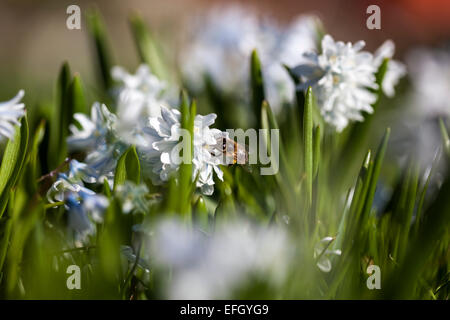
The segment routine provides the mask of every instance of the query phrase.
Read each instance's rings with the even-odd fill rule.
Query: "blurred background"
[[[66,25],[66,7],[71,4],[79,5],[83,14],[90,6],[97,6],[104,17],[114,54],[114,62],[135,71],[138,59],[130,32],[127,19],[132,12],[139,11],[143,16],[157,38],[166,48],[165,52],[167,60],[174,59],[185,21],[202,10],[214,5],[226,3],[238,3],[250,6],[262,14],[274,17],[282,24],[287,23],[299,14],[314,13],[321,18],[327,30],[337,39],[347,41],[366,40],[368,50],[373,51],[386,39],[391,38],[397,45],[396,59],[401,60],[409,48],[424,45],[440,45],[450,39],[450,0],[393,0],[387,1],[345,0],[260,0],[238,1],[182,0],[159,1],[130,0],[126,1],[110,0],[86,1],[47,0],[43,1],[23,0],[0,0],[0,36],[3,49],[0,52],[0,101],[12,97],[21,87],[27,91],[25,102],[29,105],[41,100],[50,99],[58,71],[63,61],[70,61],[72,70],[80,73],[86,87],[93,86],[96,78],[93,70],[94,58],[86,30],[85,19],[82,18],[82,30],[67,30]],[[381,30],[367,30],[366,25],[366,7],[371,4],[378,4],[381,9]]]

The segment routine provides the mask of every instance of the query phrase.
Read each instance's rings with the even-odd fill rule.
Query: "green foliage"
[[[114,177],[114,190],[120,185],[124,183],[127,180],[134,182],[135,184],[139,184],[140,180],[140,164],[136,149],[134,146],[132,146],[124,152],[118,160]]]
[[[0,168],[0,218],[1,218],[6,207],[11,190],[15,185],[21,173],[26,155],[28,143],[28,123],[26,117],[23,117],[21,121],[21,127],[16,129],[16,133],[13,140],[9,140],[3,155],[3,157]]]

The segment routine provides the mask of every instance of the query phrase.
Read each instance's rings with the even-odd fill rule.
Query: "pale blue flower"
[[[99,223],[103,222],[103,215],[105,211],[109,205],[109,201],[105,196],[98,194],[92,193],[90,189],[82,188],[78,194],[81,199],[81,203],[83,208],[86,212],[95,222]]]
[[[58,179],[47,192],[47,198],[50,203],[57,201],[64,202],[65,207],[68,211],[68,227],[76,232],[76,237],[80,240],[84,240],[86,236],[95,232],[95,227],[93,222],[99,223],[103,222],[103,215],[109,204],[108,199],[104,196],[96,193],[83,185],[82,177],[86,174],[81,172],[88,168],[82,163],[76,162],[70,166],[69,174],[63,173],[59,174]]]
[[[91,116],[90,118],[83,114],[79,113],[75,114],[74,118],[80,123],[81,129],[74,125],[69,126],[72,134],[67,139],[67,143],[70,151],[82,151],[86,152],[86,156],[84,160],[86,166],[84,170],[89,170],[89,181],[85,181],[91,183],[101,183],[106,179],[111,184],[113,178],[117,160],[127,147],[126,143],[122,142],[117,135],[116,129],[117,117],[109,111],[107,107],[98,103],[94,103],[91,110]]]
[[[127,214],[133,212],[146,214],[149,209],[149,202],[147,198],[149,191],[145,184],[141,184],[137,185],[130,181],[125,181],[125,183],[117,187],[115,194],[120,200],[122,204],[122,209],[123,213]]]
[[[73,194],[77,194],[84,186],[81,180],[71,181],[68,176],[64,173],[60,173],[57,180],[53,184],[47,192],[47,200],[51,203],[64,201],[69,195]]]
[[[97,101],[91,108],[91,117],[86,116],[85,114],[79,113],[74,114],[74,118],[82,128],[80,129],[74,124],[70,125],[71,136],[67,137],[67,143],[70,151],[86,151],[95,150],[98,146],[108,142],[108,140],[112,139],[111,135],[114,135],[113,129],[116,120],[116,116],[110,112],[104,104],[100,105]]]
[[[76,238],[80,240],[84,240],[87,236],[95,232],[95,227],[88,217],[85,210],[75,195],[72,194],[67,197],[66,202],[66,207],[68,211],[68,227],[72,230],[74,230],[76,234]]]
[[[71,181],[83,181],[89,183],[93,183],[97,181],[98,177],[98,176],[93,168],[82,162],[78,162],[78,161],[74,159],[70,161],[69,166],[68,179]]]

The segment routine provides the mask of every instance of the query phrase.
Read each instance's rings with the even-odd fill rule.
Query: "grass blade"
[[[61,67],[58,78],[56,92],[56,100],[55,107],[53,108],[51,125],[50,130],[50,142],[48,160],[51,168],[55,168],[60,163],[64,160],[67,151],[66,144],[66,138],[69,132],[68,125],[72,121],[73,111],[70,107],[68,96],[68,89],[71,81],[70,68],[66,61]]]
[[[257,128],[261,128],[261,108],[262,104],[265,99],[264,83],[262,74],[261,63],[256,50],[253,50],[251,56],[250,72],[251,76],[252,101],[253,108],[257,121]]]

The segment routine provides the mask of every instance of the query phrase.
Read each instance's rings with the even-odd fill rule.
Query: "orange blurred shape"
[[[406,9],[410,13],[420,20],[419,22],[436,25],[436,24],[443,25],[450,25],[450,0],[398,0],[400,6]]]

